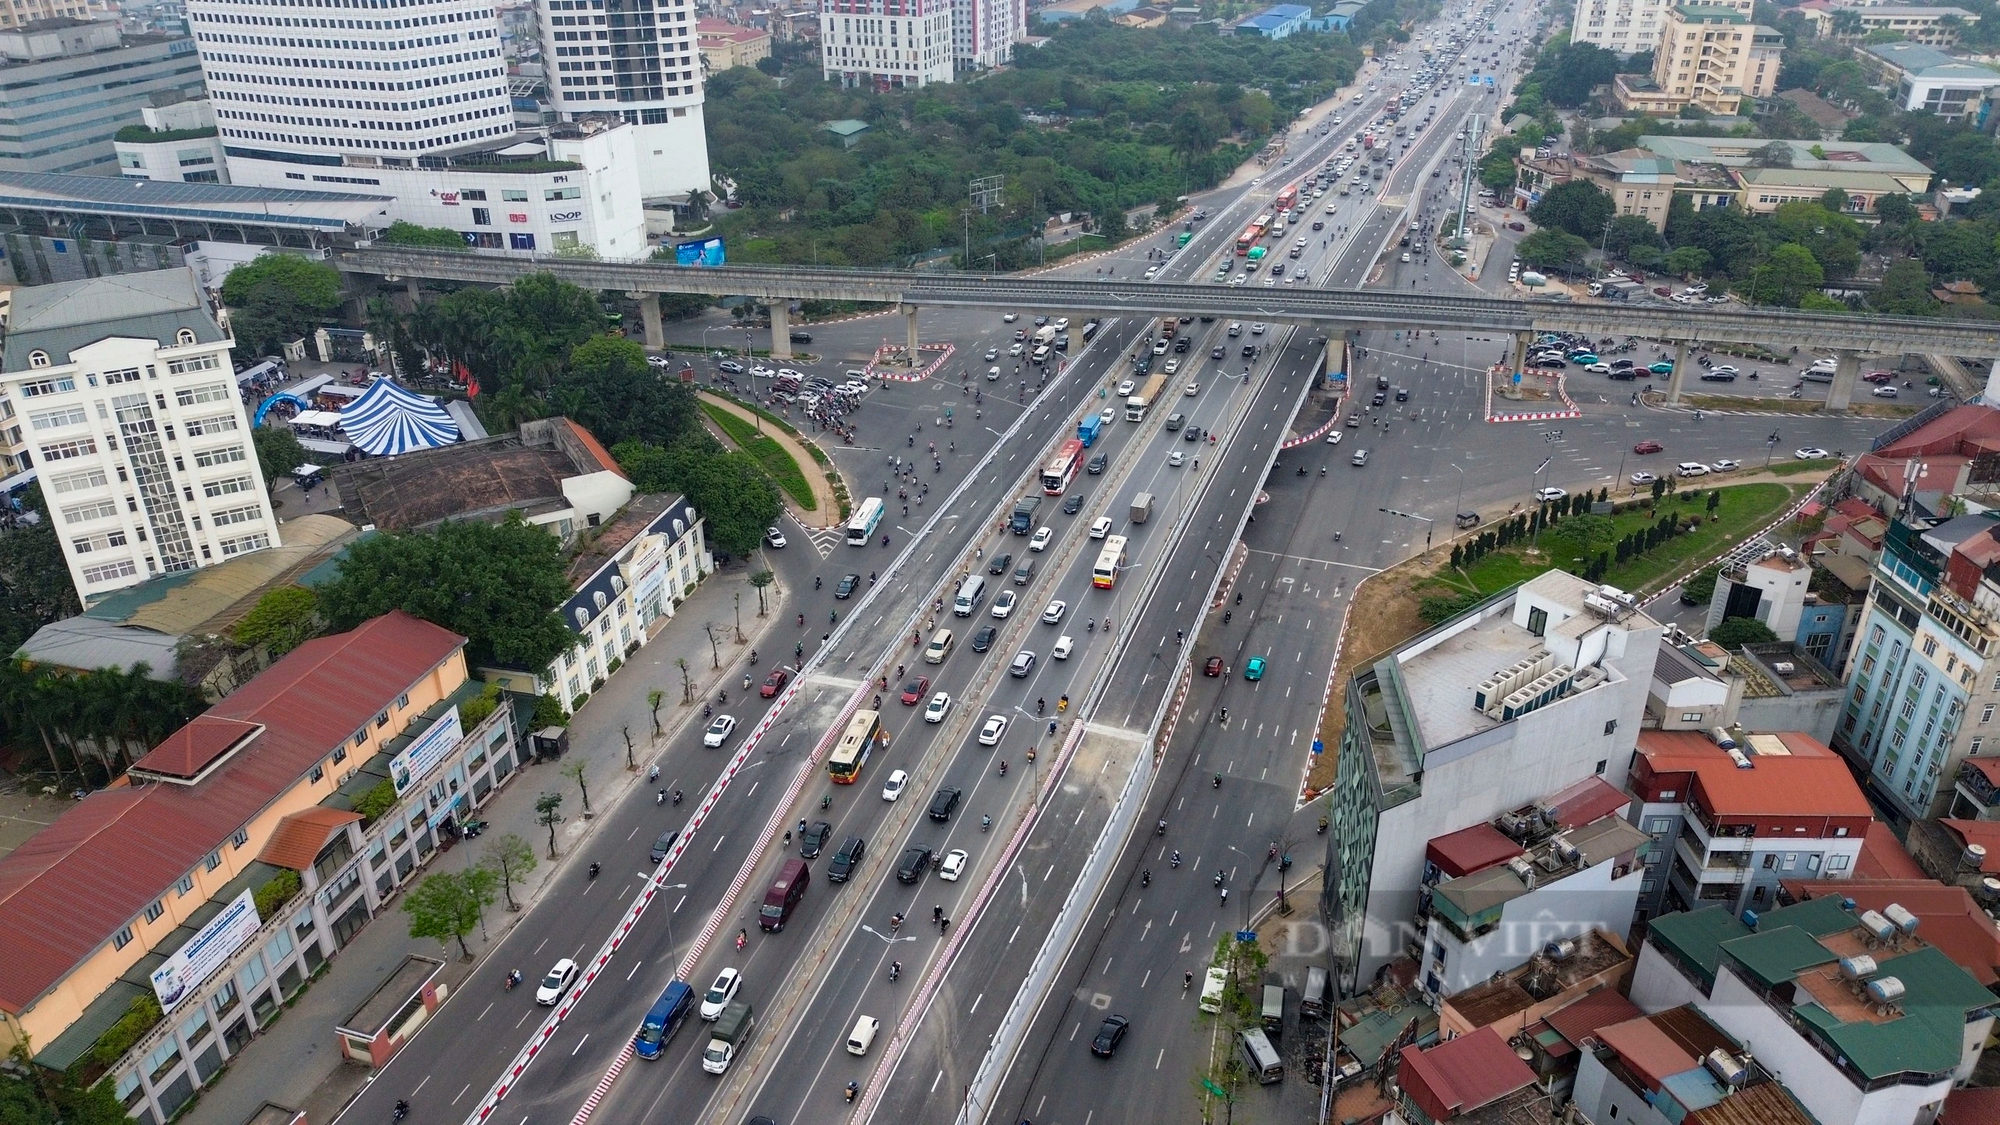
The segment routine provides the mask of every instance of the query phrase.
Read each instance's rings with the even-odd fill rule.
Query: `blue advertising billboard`
[[[677,264],[685,266],[721,266],[725,263],[724,240],[718,237],[701,240],[694,240],[677,243],[675,247],[675,256]]]

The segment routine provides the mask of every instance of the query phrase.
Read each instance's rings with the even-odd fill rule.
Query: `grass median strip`
[[[757,430],[755,424],[724,408],[709,402],[702,402],[701,407],[713,422],[741,449],[752,456],[788,496],[805,511],[816,511],[817,503],[812,489],[796,459],[775,440]]]

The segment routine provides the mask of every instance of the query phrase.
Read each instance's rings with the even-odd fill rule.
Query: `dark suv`
[[[997,634],[997,628],[989,625],[983,627],[975,632],[970,642],[972,651],[979,652],[984,652],[989,650]]]
[[[914,884],[922,878],[929,865],[932,851],[928,846],[913,845],[906,848],[897,869],[896,876],[899,883]]]
[[[809,860],[817,858],[822,852],[831,835],[832,826],[823,820],[811,824],[800,837],[800,857]]]
[[[962,796],[962,790],[948,786],[939,789],[929,807],[928,815],[931,820],[942,822],[949,821]]]
[[[861,836],[849,837],[834,855],[827,869],[827,877],[830,882],[847,882],[865,855],[865,841]]]
[[[852,596],[860,581],[859,574],[850,573],[842,577],[837,586],[835,592],[836,599],[844,600]]]
[[[1002,553],[996,555],[988,567],[988,573],[995,576],[1004,575],[1012,563],[1013,557],[1011,553]]]

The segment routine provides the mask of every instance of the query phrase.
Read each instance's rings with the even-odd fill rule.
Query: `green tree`
[[[428,532],[388,531],[355,542],[342,559],[335,579],[319,588],[320,607],[334,629],[347,629],[397,608],[465,636],[470,664],[499,663],[510,667],[541,669],[572,644],[573,637],[554,611],[570,594],[560,541],[512,513],[504,522],[449,521]]]
[[[1520,148],[1501,142],[1481,158],[1477,166],[1477,177],[1484,186],[1498,192],[1506,192],[1514,186],[1517,178],[1517,172],[1514,161]]]
[[[405,895],[402,908],[410,917],[408,934],[414,938],[434,938],[440,941],[457,940],[464,961],[473,957],[464,939],[479,925],[485,908],[494,902],[495,875],[477,867],[460,872],[433,872]]]
[[[1937,314],[1941,304],[1931,294],[1932,280],[1920,261],[1910,258],[1900,258],[1889,267],[1870,300],[1871,307],[1881,312],[1899,315],[1931,316]]]
[[[1583,263],[1591,248],[1589,242],[1559,229],[1543,229],[1527,236],[1517,244],[1517,255],[1523,262],[1540,269],[1564,271],[1575,269]]]
[[[30,485],[24,498],[23,510],[38,514],[38,521],[0,535],[0,651],[11,653],[44,625],[82,612],[50,514],[38,485]]]
[[[1708,639],[1725,648],[1733,650],[1747,644],[1775,642],[1778,638],[1775,633],[1763,623],[1752,618],[1727,617],[1710,632]]]
[[[579,789],[582,801],[584,818],[588,819],[593,815],[589,801],[586,777],[587,769],[585,760],[579,757],[562,766],[560,773],[574,782]]]
[[[1613,219],[1615,206],[1610,196],[1593,184],[1584,180],[1575,180],[1546,191],[1542,197],[1529,211],[1530,218],[1545,230],[1559,229],[1594,244],[1604,232],[1605,224]]]
[[[1875,202],[1875,211],[1878,218],[1884,224],[1901,225],[1916,221],[1920,218],[1920,213],[1907,195],[1897,194],[1880,196]]]
[[[311,463],[311,456],[288,427],[280,424],[273,426],[259,426],[252,431],[253,445],[258,457],[259,467],[268,485],[304,465]]]
[[[1617,216],[1613,221],[1604,244],[1606,252],[1611,256],[1627,260],[1632,260],[1632,251],[1638,248],[1657,249],[1663,246],[1663,240],[1650,221],[1642,216],[1629,214]]]
[[[283,290],[301,309],[319,317],[332,313],[339,305],[342,282],[339,272],[330,265],[284,252],[269,252],[233,268],[225,277],[222,289],[222,302],[232,309],[246,307],[258,291],[268,286]]]
[[[1698,604],[1707,604],[1712,597],[1719,574],[1719,567],[1709,567],[1701,571],[1682,584],[1682,596]]]
[[[1749,280],[1748,291],[1753,301],[1796,306],[1804,293],[1816,290],[1824,281],[1824,271],[1809,249],[1796,243],[1787,243],[1773,249],[1765,264],[1755,269]]]
[[[236,625],[233,632],[238,643],[252,647],[263,645],[273,659],[279,658],[319,631],[317,596],[311,589],[296,585],[288,585],[267,591]]]
[[[1792,147],[1784,141],[1772,141],[1749,152],[1749,164],[1754,167],[1779,169],[1790,168],[1794,165],[1794,153]]]
[[[630,439],[665,446],[700,428],[696,391],[692,386],[664,380],[649,367],[643,348],[633,341],[615,336],[596,336],[578,345],[570,354],[567,370],[559,377],[551,397],[561,412],[584,426],[609,447]]]
[[[557,859],[555,826],[565,820],[560,811],[562,797],[559,793],[545,792],[537,797],[534,805],[536,816],[536,823],[548,830],[549,859]]]
[[[450,229],[421,226],[398,219],[376,237],[376,241],[381,244],[417,248],[453,250],[466,250],[468,245],[463,235]]]
[[[483,851],[481,865],[496,874],[507,903],[507,909],[511,912],[519,911],[520,907],[512,897],[511,889],[514,882],[525,882],[525,876],[537,868],[538,862],[530,844],[518,834],[509,833],[488,842]]]

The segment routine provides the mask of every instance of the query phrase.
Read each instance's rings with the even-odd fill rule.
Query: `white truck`
[[[754,1028],[754,1016],[752,1006],[746,1001],[738,1000],[731,1003],[713,1025],[710,1040],[702,1054],[701,1066],[705,1072],[718,1075],[725,1073]]]

